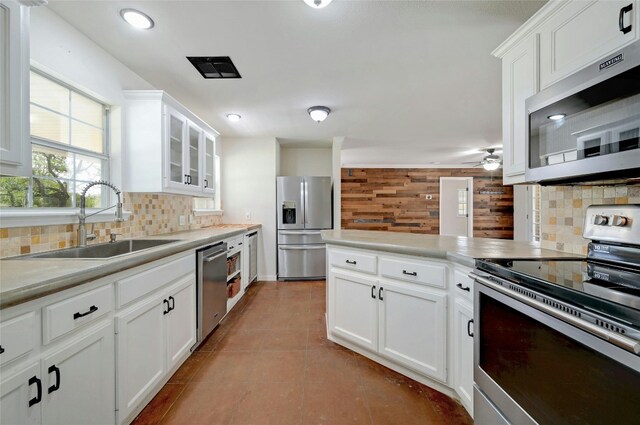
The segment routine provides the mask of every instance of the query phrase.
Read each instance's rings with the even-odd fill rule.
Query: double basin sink
[[[59,250],[21,256],[16,258],[25,259],[44,259],[48,258],[59,259],[105,259],[136,252],[179,241],[180,240],[163,240],[141,239],[135,240],[125,240],[113,242]]]

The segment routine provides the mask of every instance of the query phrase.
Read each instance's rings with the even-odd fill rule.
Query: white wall
[[[280,147],[279,170],[279,175],[286,176],[332,176],[332,148],[294,148]]]
[[[151,85],[45,6],[31,7],[30,36],[30,53],[32,66],[93,96],[111,106],[111,150],[112,162],[110,180],[118,186],[122,186],[121,146],[123,139],[123,132],[121,108],[124,99],[122,91],[126,89],[154,89]]]
[[[341,152],[344,140],[344,137],[334,137],[332,145],[332,166],[333,186],[334,208],[333,217],[334,229],[341,229]]]
[[[258,251],[258,279],[263,280],[276,280],[276,189],[277,143],[275,138],[221,138],[222,147],[221,170],[221,199],[225,223],[236,224],[251,222],[262,224],[262,240],[259,240]],[[251,213],[251,220],[246,220],[246,212]]]

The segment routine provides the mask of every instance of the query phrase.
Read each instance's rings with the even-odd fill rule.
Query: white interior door
[[[473,178],[461,177],[441,177],[440,182],[440,235],[461,236],[473,237],[473,205],[472,194]]]

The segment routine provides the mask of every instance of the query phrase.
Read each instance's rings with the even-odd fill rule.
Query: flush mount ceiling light
[[[566,114],[555,114],[547,117],[548,119],[553,120],[555,121],[560,120],[566,117]]]
[[[322,106],[312,106],[314,107],[310,107],[307,111],[312,119],[317,122],[321,122],[325,120],[331,111],[328,107]]]
[[[154,27],[154,21],[147,15],[137,10],[128,8],[120,10],[120,16],[128,23],[134,27],[138,29],[150,29]]]
[[[233,113],[229,113],[231,114],[227,114],[226,116],[229,121],[234,122],[240,121],[241,117],[241,115]]]
[[[315,9],[318,9],[326,7],[333,0],[304,0],[305,3],[309,6]]]

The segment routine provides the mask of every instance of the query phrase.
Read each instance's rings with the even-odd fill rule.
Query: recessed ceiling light
[[[317,9],[326,7],[328,4],[332,2],[332,0],[304,0],[305,3],[311,7]]]
[[[547,117],[547,118],[555,121],[563,119],[565,116],[566,118],[566,114],[555,114]]]
[[[321,122],[325,120],[331,111],[328,107],[322,106],[312,106],[314,107],[310,107],[307,111],[312,119],[317,122]]]
[[[229,113],[231,114],[227,114],[226,116],[229,121],[236,122],[241,120],[241,115],[233,113]]]
[[[121,17],[128,23],[134,27],[138,29],[150,29],[154,27],[154,21],[147,15],[137,10],[128,8],[126,9],[122,9],[120,12]]]

